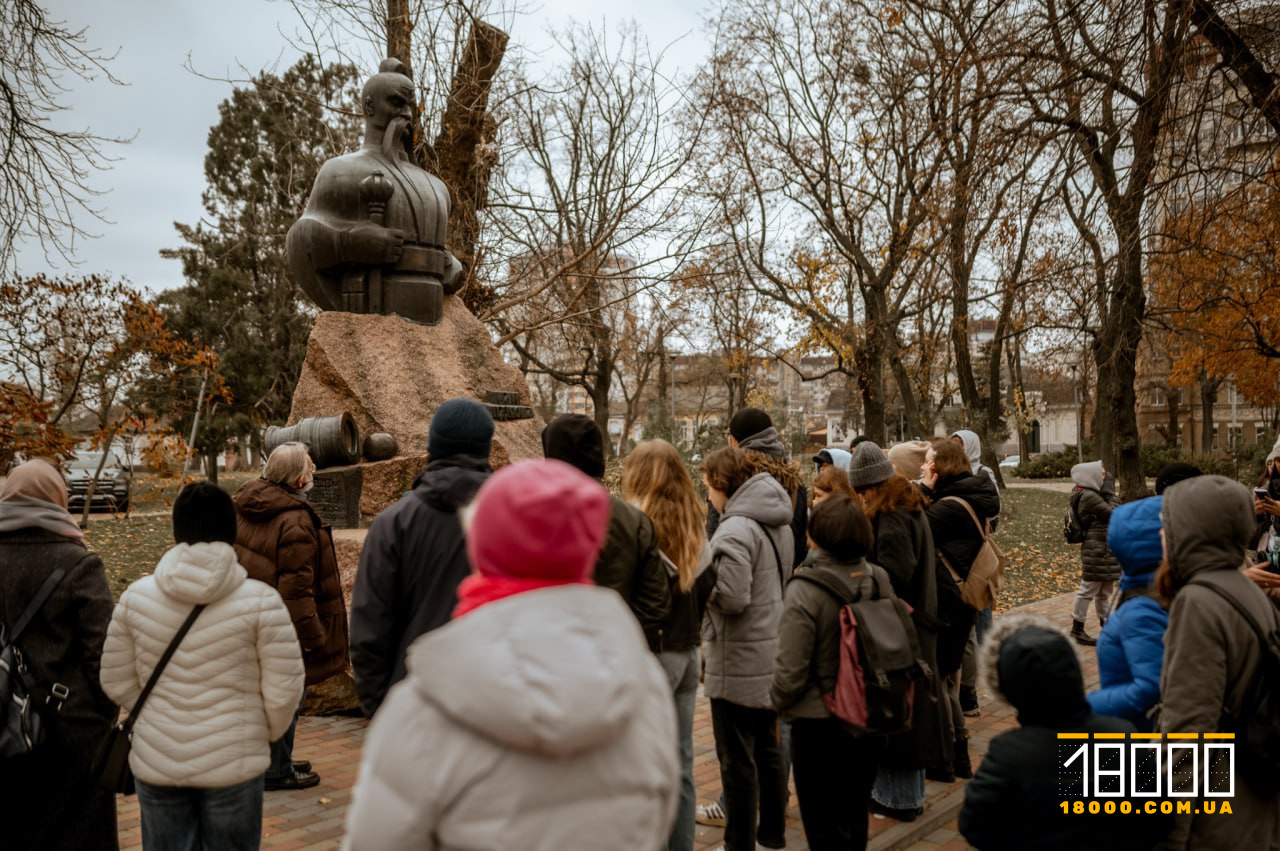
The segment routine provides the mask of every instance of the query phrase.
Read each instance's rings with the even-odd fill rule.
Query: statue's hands
[[[402,232],[380,226],[371,222],[357,224],[345,233],[346,259],[351,262],[373,265],[384,265],[397,262],[401,256],[404,239]]]

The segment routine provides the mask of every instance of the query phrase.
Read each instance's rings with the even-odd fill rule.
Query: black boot
[[[926,779],[942,783],[954,783],[956,779],[956,775],[949,764],[944,761],[941,761],[926,769]]]
[[[967,746],[968,742],[967,738],[956,738],[955,745],[954,774],[957,778],[970,779],[974,777]]]
[[[1095,638],[1087,634],[1084,630],[1084,622],[1079,620],[1073,620],[1073,624],[1071,633],[1072,638],[1079,644],[1086,646],[1095,646],[1097,642]]]

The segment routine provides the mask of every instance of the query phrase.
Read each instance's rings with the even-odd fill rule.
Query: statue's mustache
[[[393,160],[405,158],[407,154],[404,143],[404,139],[410,125],[408,120],[403,117],[395,117],[389,121],[384,132],[381,148],[384,155]]]

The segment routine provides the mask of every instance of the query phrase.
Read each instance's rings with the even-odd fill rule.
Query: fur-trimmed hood
[[[786,491],[794,507],[799,490],[803,483],[803,477],[798,465],[788,460],[753,450],[745,450],[745,454],[749,462],[752,474],[767,473],[780,483]]]
[[[992,695],[1016,708],[1020,725],[1072,728],[1079,726],[1091,712],[1084,696],[1083,678],[1079,661],[1066,633],[1044,617],[1027,614],[1014,614],[1000,617],[988,632],[979,651],[978,661],[984,681]]]

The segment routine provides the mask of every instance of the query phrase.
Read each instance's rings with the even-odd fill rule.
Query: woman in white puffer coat
[[[278,593],[268,585],[249,578],[235,557],[236,515],[229,494],[205,482],[185,486],[175,503],[173,515],[175,546],[164,555],[152,575],[131,584],[114,610],[103,651],[100,678],[105,694],[130,711],[171,640],[196,604],[205,605],[162,673],[134,724],[130,765],[137,781],[144,849],[207,847],[257,849],[260,844],[264,774],[269,762],[269,743],[285,733],[303,692],[304,669],[292,620]]]

